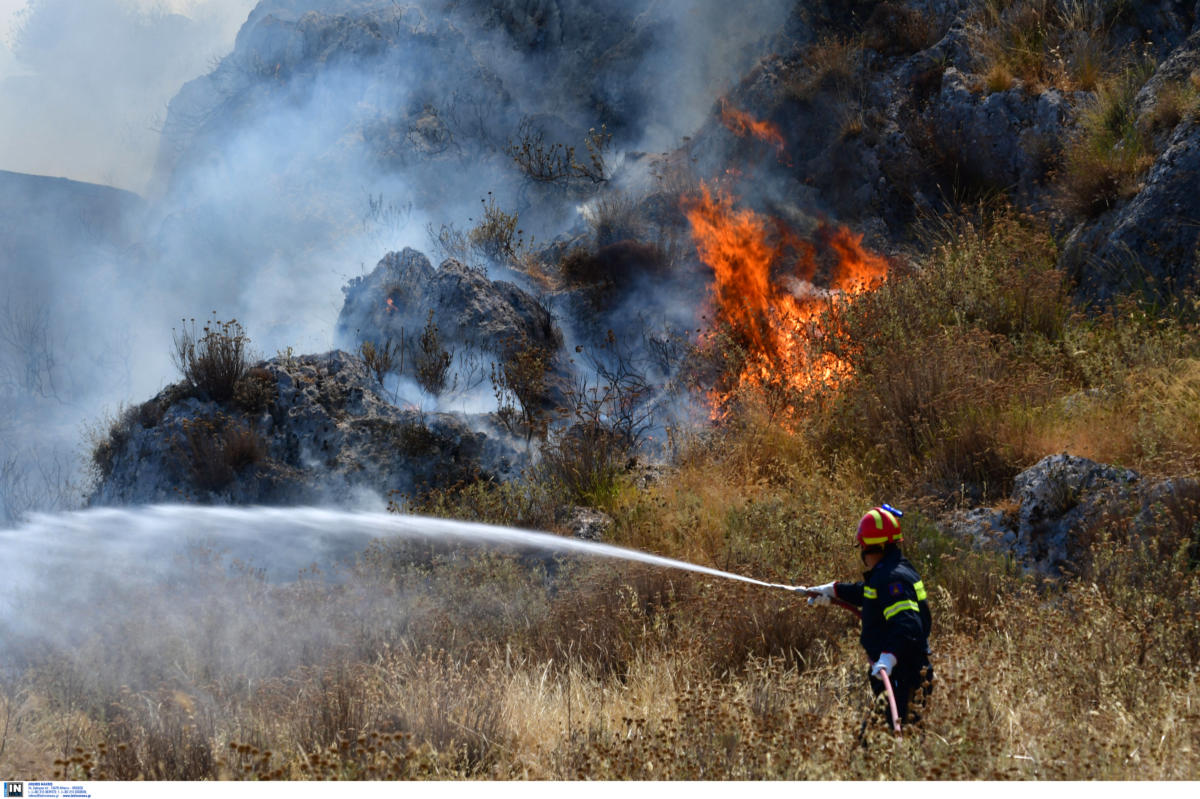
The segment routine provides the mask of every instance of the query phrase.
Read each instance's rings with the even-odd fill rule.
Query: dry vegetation
[[[153,596],[113,597],[111,630],[93,633],[81,646],[13,672],[0,701],[12,719],[0,762],[9,771],[95,778],[868,779],[1196,779],[1200,736],[1200,544],[1195,507],[1165,513],[1147,536],[1135,537],[1120,513],[1092,533],[1092,550],[1071,581],[1046,581],[1027,575],[1002,557],[967,549],[915,510],[908,516],[908,550],[930,588],[938,685],[921,724],[896,741],[875,722],[853,619],[834,609],[813,609],[783,592],[640,566],[381,544],[368,549],[337,581],[308,573],[292,584],[274,585],[201,552],[192,554],[191,581]],[[615,475],[610,491],[590,494],[616,519],[612,541],[777,581],[806,582],[856,574],[848,531],[880,485],[914,503],[931,480],[995,480],[1058,446],[1163,473],[1194,473],[1200,448],[1194,417],[1200,369],[1189,315],[1128,303],[1105,315],[1082,316],[1072,309],[1052,267],[1053,243],[1031,222],[1002,211],[964,230],[945,231],[926,272],[896,277],[875,295],[842,313],[836,347],[858,370],[837,398],[813,398],[803,431],[768,422],[750,401],[721,429],[681,444],[673,474],[646,491]],[[427,497],[422,511],[511,524],[551,525],[560,487],[536,479],[524,486],[477,486]],[[179,604],[197,609],[163,632],[154,625],[154,608]],[[192,598],[195,585],[221,600]]]
[[[977,57],[976,71],[983,76],[988,91],[1004,91],[1019,82],[1029,91],[1038,92],[1048,88],[1091,91],[1096,88],[1113,58],[1109,39],[1113,26],[1131,11],[1129,0],[985,0],[969,28],[973,52]]]
[[[226,604],[163,632],[152,610],[193,600],[186,584],[152,597],[117,597],[108,623],[72,650],[14,664],[0,684],[0,771],[71,778],[188,779],[1200,779],[1200,509],[1180,506],[1134,536],[1131,508],[1090,532],[1091,550],[1070,580],[1039,579],[998,554],[976,551],[943,533],[932,519],[949,504],[1004,500],[1015,474],[1046,454],[1065,451],[1163,476],[1195,476],[1200,469],[1200,345],[1194,296],[1162,308],[1128,297],[1105,309],[1079,309],[1056,268],[1057,244],[1037,220],[987,207],[969,221],[928,231],[928,260],[851,305],[831,307],[818,347],[846,362],[850,376],[834,390],[786,398],[793,415],[776,414],[777,398],[748,394],[719,428],[676,441],[671,474],[648,489],[635,488],[619,466],[629,441],[581,416],[575,429],[549,439],[544,469],[521,485],[477,483],[423,496],[411,510],[470,520],[548,529],[566,501],[595,504],[614,518],[611,542],[774,581],[805,584],[858,574],[850,533],[862,509],[885,500],[908,507],[906,548],[931,592],[936,689],[922,724],[893,740],[870,698],[854,620],[836,610],[809,608],[791,594],[631,564],[377,544],[333,580],[314,573],[280,586],[203,553],[193,553],[196,583]],[[977,22],[988,85],[1095,89],[1097,98],[1065,156],[1063,183],[1069,209],[1093,215],[1130,194],[1147,165],[1154,132],[1196,109],[1196,81],[1181,84],[1146,121],[1133,117],[1132,98],[1147,76],[1136,66],[1104,75],[1105,54],[1088,34],[1110,26],[1123,3],[994,0]],[[513,432],[543,436],[537,401],[546,355],[527,349],[492,375],[498,403]],[[529,132],[510,152],[532,181],[602,181],[603,166]],[[788,88],[799,98],[853,91],[858,45],[832,40],[813,50],[804,78]],[[512,254],[517,221],[490,206],[469,242],[496,258]],[[624,203],[613,200],[595,239],[616,246],[634,226]],[[581,284],[611,277],[601,257],[570,255],[563,272]],[[181,361],[199,341],[194,333],[179,344]],[[243,430],[223,426],[230,448]]]
[[[92,633],[78,648],[37,661],[6,685],[2,701],[17,722],[8,734],[2,766],[15,772],[112,779],[638,778],[643,779],[1092,778],[1197,779],[1200,701],[1194,665],[1200,654],[1200,582],[1197,578],[1193,512],[1183,525],[1165,522],[1156,541],[1119,541],[1121,526],[1098,539],[1089,572],[1073,583],[1045,583],[1021,575],[1001,559],[962,549],[918,514],[911,515],[908,549],[932,591],[938,685],[924,722],[898,741],[872,723],[861,746],[860,723],[873,713],[853,619],[833,609],[810,609],[789,593],[613,562],[572,562],[383,544],[370,548],[338,581],[307,573],[290,585],[268,585],[255,571],[230,569],[210,553],[192,552],[188,580],[157,593],[113,596],[109,631]],[[749,423],[688,447],[675,476],[647,494],[627,488],[608,507],[620,519],[615,540],[774,579],[801,580],[852,575],[857,567],[845,533],[866,501],[851,472],[831,476],[807,447],[781,430]],[[183,612],[164,630],[154,616],[165,605]],[[514,504],[500,500],[483,514],[506,521],[497,509]]]
[[[0,768],[10,773],[117,779],[512,779],[871,779],[1199,779],[1200,734],[1200,511],[1174,507],[1141,535],[1130,533],[1134,507],[1090,531],[1091,549],[1072,579],[1050,581],[1028,575],[1002,556],[972,550],[937,528],[928,494],[1002,498],[1015,471],[1061,448],[1159,474],[1194,475],[1200,463],[1195,407],[1200,389],[1200,353],[1190,297],[1167,309],[1128,300],[1104,312],[1080,313],[1054,269],[1055,244],[1034,219],[986,208],[972,223],[930,231],[928,262],[830,316],[822,346],[850,362],[854,375],[834,394],[803,397],[791,418],[769,421],[763,398],[746,397],[722,427],[678,442],[673,471],[650,489],[636,489],[613,462],[598,459],[607,436],[583,426],[552,467],[521,485],[476,484],[426,496],[415,511],[546,529],[566,498],[597,503],[615,519],[612,542],[787,584],[853,577],[860,567],[848,542],[860,510],[884,498],[908,505],[906,548],[930,589],[937,688],[920,724],[895,741],[877,721],[853,618],[834,609],[811,609],[789,593],[634,565],[378,543],[334,579],[313,572],[279,585],[200,550],[187,560],[189,578],[154,591],[111,596],[107,618],[69,648],[11,664],[1,687]]]

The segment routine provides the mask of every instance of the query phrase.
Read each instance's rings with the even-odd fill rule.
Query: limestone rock
[[[510,282],[489,280],[483,272],[448,259],[436,271],[424,255],[408,247],[401,253],[388,253],[369,275],[353,279],[343,290],[346,297],[337,324],[339,339],[351,344],[366,340],[414,341],[428,322],[430,312],[442,340],[457,345],[472,345],[489,352],[505,354],[527,346],[536,346],[551,352],[561,348],[561,336],[548,309],[527,292]]]
[[[139,504],[174,501],[192,501],[237,504],[327,504],[380,507],[393,493],[406,494],[479,477],[503,479],[513,476],[525,457],[491,429],[487,417],[424,413],[391,405],[361,360],[340,350],[323,354],[273,359],[259,365],[256,374],[274,389],[261,408],[219,404],[192,397],[178,384],[122,416],[108,440],[101,477],[88,502],[93,505]]]

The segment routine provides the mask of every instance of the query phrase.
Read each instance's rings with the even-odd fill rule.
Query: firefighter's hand
[[[881,671],[886,673],[890,676],[896,664],[897,660],[895,656],[889,652],[883,652],[877,661],[872,665],[870,673],[871,677],[877,677]]]
[[[805,593],[809,596],[808,605],[828,605],[836,596],[835,587],[836,583],[832,582],[818,586],[805,588]]]

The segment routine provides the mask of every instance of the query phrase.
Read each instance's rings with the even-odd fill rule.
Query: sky
[[[208,72],[219,58],[230,51],[237,32],[257,0],[0,0],[0,169],[107,184],[140,193],[146,190],[157,151],[158,131],[166,114],[167,103],[186,81]]]

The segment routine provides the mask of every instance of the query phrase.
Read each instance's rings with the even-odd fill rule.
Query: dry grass
[[[786,78],[785,90],[791,99],[805,103],[814,101],[819,95],[826,94],[836,99],[848,100],[855,92],[857,76],[863,56],[861,43],[844,38],[835,36],[821,39],[804,50],[796,67]]]
[[[936,688],[922,723],[897,741],[873,722],[860,746],[859,723],[881,710],[869,700],[853,623],[836,609],[810,609],[793,597],[678,575],[671,580],[609,566],[606,585],[587,588],[597,570],[564,581],[540,615],[474,624],[462,613],[454,646],[420,644],[422,621],[382,650],[331,649],[324,663],[293,665],[230,693],[219,681],[203,688],[170,676],[156,689],[120,689],[101,680],[81,685],[69,715],[62,692],[71,675],[27,683],[41,703],[26,700],[12,750],[26,753],[27,763],[5,758],[4,767],[67,778],[238,779],[876,779],[1197,779],[1197,762],[1186,754],[1200,744],[1200,691],[1187,668],[1200,646],[1200,591],[1194,571],[1171,579],[1169,597],[1149,589],[1163,570],[1129,548],[1117,548],[1096,564],[1104,581],[1049,593],[1030,580],[990,570],[992,583],[969,577],[989,564],[966,552],[923,561],[934,607]],[[790,635],[756,645],[753,623],[774,604]],[[336,587],[317,583],[306,586],[321,603],[340,602]],[[581,631],[568,623],[578,610],[604,631]],[[938,542],[915,540],[912,554],[922,560]],[[425,594],[450,603],[436,579]],[[674,582],[676,595],[640,592]],[[610,656],[617,648],[625,653],[616,669]],[[69,727],[72,748],[60,754]]]
[[[989,0],[981,4],[967,29],[978,72],[987,76],[986,85],[989,91],[1004,91],[1019,82],[1029,92],[1038,93],[1048,88],[1070,91],[1091,91],[1099,85],[1104,75],[1115,71],[1119,63],[1109,42],[1114,24],[1121,16],[1123,0]]]
[[[1135,112],[1134,101],[1137,93],[1152,72],[1152,64],[1141,63],[1100,84],[1094,102],[1082,111],[1077,132],[1065,149],[1063,170],[1061,175],[1062,205],[1071,213],[1086,216],[1096,216],[1137,193],[1141,186],[1141,179],[1155,159],[1151,143]]]
[[[854,367],[838,394],[816,394],[784,426],[763,402],[748,402],[720,425],[680,442],[670,474],[646,491],[617,480],[603,498],[612,542],[788,585],[854,578],[862,568],[850,543],[861,510],[886,500],[908,508],[905,549],[930,590],[936,687],[921,724],[892,739],[870,694],[855,620],[835,608],[810,608],[793,594],[691,573],[607,560],[569,560],[400,542],[373,544],[343,571],[276,582],[204,550],[189,551],[158,584],[113,584],[97,621],[44,640],[5,639],[0,771],[75,779],[1200,779],[1200,682],[1200,506],[1186,500],[1155,509],[1141,528],[1132,521],[1141,508],[1120,508],[1085,534],[1087,549],[1073,578],[1046,582],[946,535],[923,512],[930,484],[999,497],[1012,471],[1062,446],[1163,475],[1194,476],[1200,461],[1200,353],[1190,298],[1166,309],[1130,299],[1091,317],[1076,312],[1057,271],[1055,242],[1033,221],[1002,210],[933,234],[928,261],[830,317],[823,345]],[[538,528],[553,526],[563,487],[532,478],[524,483],[469,485],[423,497],[420,512]]]

